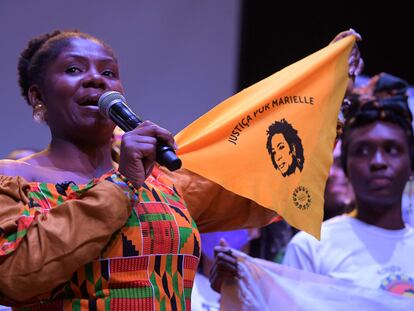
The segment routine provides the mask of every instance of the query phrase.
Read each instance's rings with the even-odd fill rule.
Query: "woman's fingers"
[[[350,28],[349,30],[343,31],[336,35],[334,39],[330,42],[333,43],[342,39],[348,36],[353,35],[357,38],[356,39],[357,42],[362,40],[362,36],[357,32],[354,29]]]
[[[135,187],[140,187],[151,172],[155,164],[156,159],[157,145],[160,140],[165,142],[172,147],[176,149],[176,145],[172,134],[168,131],[149,121],[145,121],[133,130],[128,132],[123,135],[120,150],[119,171],[133,183]]]
[[[220,292],[222,283],[228,279],[232,279],[239,278],[240,276],[237,258],[233,254],[232,248],[222,245],[227,245],[224,240],[219,242],[221,245],[215,247],[215,261],[212,268],[210,272],[210,279],[211,287],[218,292]]]
[[[131,133],[135,135],[146,136],[154,137],[158,139],[163,141],[172,147],[172,148],[177,149],[176,143],[175,142],[174,137],[171,132],[147,120],[140,124],[137,128],[130,132],[128,133]]]
[[[354,77],[362,72],[364,65],[364,63],[361,57],[358,45],[356,42],[353,47],[350,55],[348,60],[349,68],[348,75],[353,79],[355,78]],[[353,29],[351,27],[350,29],[339,33],[331,42],[332,43],[336,42],[346,37],[351,35],[355,36],[357,42],[361,41],[362,39],[361,35]]]

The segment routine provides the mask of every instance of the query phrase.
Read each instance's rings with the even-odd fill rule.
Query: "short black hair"
[[[31,85],[36,84],[42,87],[43,78],[47,64],[56,59],[63,49],[69,45],[72,38],[82,38],[98,42],[103,45],[114,55],[112,48],[101,40],[86,33],[81,32],[77,30],[69,30],[65,31],[57,30],[50,33],[46,33],[32,38],[28,43],[25,49],[21,53],[18,62],[18,78],[21,94],[29,104],[28,95],[28,91]]]

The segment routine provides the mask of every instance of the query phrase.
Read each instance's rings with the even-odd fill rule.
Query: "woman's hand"
[[[156,158],[156,152],[157,140],[161,140],[165,142],[173,148],[176,149],[176,145],[172,134],[168,131],[149,121],[145,121],[132,131],[127,132],[123,135],[120,149],[119,172],[130,180],[135,187],[139,188],[150,174],[155,164]]]
[[[210,278],[209,276],[211,286],[215,291],[220,292],[222,284],[225,280],[230,279],[240,278],[236,257],[232,253],[232,248],[228,246],[224,239],[221,239],[219,246],[214,247],[215,256],[215,260],[212,268],[210,272]]]
[[[349,69],[348,74],[352,79],[357,75],[359,75],[362,71],[364,67],[364,63],[359,50],[357,42],[360,42],[362,39],[361,35],[351,28],[351,29],[339,33],[331,42],[332,43],[336,42],[348,36],[353,35],[356,37],[356,42],[353,47],[349,57],[348,59]]]
[[[348,59],[349,70],[348,71],[348,76],[350,77],[349,82],[347,86],[346,92],[346,96],[351,93],[354,87],[355,76],[360,74],[364,67],[364,62],[361,56],[357,42],[361,41],[362,39],[361,35],[354,30],[355,29],[350,28],[349,30],[341,32],[337,35],[335,37],[331,42],[331,44],[340,40],[348,36],[353,35],[356,37],[356,41],[352,49]]]

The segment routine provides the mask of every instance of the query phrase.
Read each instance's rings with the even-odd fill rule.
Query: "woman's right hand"
[[[239,269],[238,270],[237,258],[233,254],[233,250],[227,243],[224,239],[221,239],[219,245],[214,248],[215,256],[215,260],[211,270],[209,278],[212,289],[220,293],[222,285],[226,280],[232,280],[240,278]]]
[[[145,121],[132,131],[127,132],[123,135],[120,149],[119,172],[130,180],[135,187],[138,188],[143,184],[146,178],[150,175],[156,160],[156,153],[157,139],[162,140],[175,149],[176,149],[176,146],[173,135],[168,131],[149,121]]]

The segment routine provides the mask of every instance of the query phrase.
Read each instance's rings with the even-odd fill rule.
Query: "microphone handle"
[[[127,106],[122,107],[123,104],[117,105],[115,104],[110,107],[108,114],[111,120],[125,132],[131,131],[131,130],[135,129],[138,125],[142,123],[142,120],[129,109],[124,108]]]
[[[130,110],[128,106],[121,104],[114,104],[109,108],[108,114],[112,121],[120,127],[123,131],[127,132],[132,130],[136,128],[142,121],[139,117]],[[176,154],[174,149],[161,140],[157,139],[156,156],[156,161],[161,165],[167,167],[171,171],[177,170],[181,167],[182,163]]]

